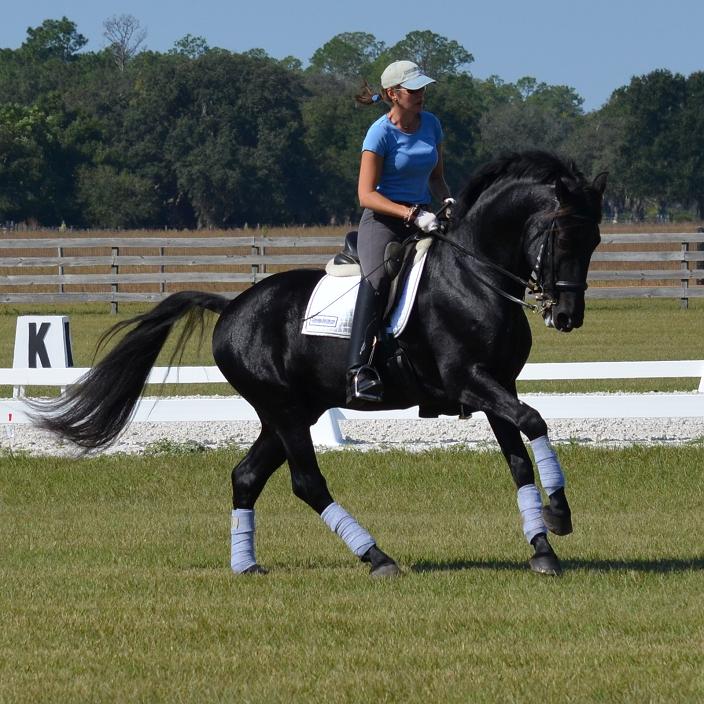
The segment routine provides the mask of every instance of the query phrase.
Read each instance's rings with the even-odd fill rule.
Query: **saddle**
[[[402,299],[407,289],[406,283],[414,267],[426,254],[433,240],[430,236],[416,236],[402,243],[393,241],[387,245],[384,255],[386,274],[391,279],[389,295],[383,321],[388,322],[392,313],[402,306]],[[401,341],[394,338],[391,324],[386,334],[382,334],[380,340],[383,363],[386,374],[394,378],[396,383],[411,389],[418,384],[416,373]],[[325,270],[329,276],[338,277],[361,276],[361,271],[357,246],[357,230],[346,233],[343,248],[327,264]],[[419,405],[419,417],[434,418],[440,415],[455,415],[462,419],[472,418],[472,410],[462,404],[450,406],[425,402]]]
[[[418,262],[425,254],[432,243],[432,237],[428,236],[420,237],[414,236],[402,243],[393,241],[386,246],[384,254],[384,265],[386,274],[390,280],[390,287],[387,304],[383,317],[386,320],[399,303],[404,288],[404,284],[414,264]],[[345,235],[343,249],[328,262],[325,270],[328,275],[337,277],[352,276],[361,276],[361,271],[357,246],[358,231],[351,231]]]

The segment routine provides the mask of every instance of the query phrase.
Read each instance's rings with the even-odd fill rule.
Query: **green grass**
[[[241,455],[227,451],[138,457],[110,456],[79,460],[1,456],[0,461],[0,584],[0,702],[311,702],[661,702],[695,702],[704,700],[704,612],[702,608],[704,511],[703,446],[606,450],[566,446],[559,451],[567,471],[576,533],[553,541],[566,569],[562,579],[540,578],[526,569],[529,550],[522,537],[512,484],[500,453],[436,451],[421,454],[332,452],[321,455],[321,465],[335,497],[365,525],[406,572],[402,579],[376,583],[312,512],[292,496],[285,468],[274,475],[257,507],[259,560],[273,571],[264,578],[237,578],[229,572],[229,468]]]
[[[613,301],[589,300],[584,327],[567,334],[561,334],[546,328],[538,315],[529,314],[534,340],[530,362],[608,361],[698,359],[702,357],[701,341],[704,337],[704,300],[692,299],[688,310],[680,309],[678,301],[657,299],[653,300],[630,299]],[[79,366],[91,366],[95,345],[102,332],[116,322],[130,317],[145,309],[134,304],[122,306],[119,316],[111,315],[106,305],[88,304],[60,308],[56,306],[5,306],[0,309],[0,367],[11,367],[17,315],[40,313],[69,315],[75,364]],[[520,392],[543,391],[555,392],[576,391],[684,391],[697,389],[698,379],[683,379],[631,380],[584,380],[576,382],[520,382]],[[210,343],[215,316],[210,317],[211,324],[199,349],[194,339],[185,352],[182,365],[214,365],[210,349]],[[224,394],[233,392],[227,384],[215,385],[170,385],[161,391],[168,395]],[[176,336],[172,336],[156,364],[167,365]],[[0,396],[11,396],[10,387],[0,387]],[[47,393],[47,389],[33,390],[35,394]]]

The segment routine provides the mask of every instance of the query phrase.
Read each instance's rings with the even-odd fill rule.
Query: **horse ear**
[[[602,196],[605,190],[607,184],[608,172],[605,171],[598,174],[593,181],[592,187],[598,191]]]
[[[567,185],[561,177],[556,180],[555,185],[555,194],[559,202],[559,203],[563,204],[569,199],[570,191]]]

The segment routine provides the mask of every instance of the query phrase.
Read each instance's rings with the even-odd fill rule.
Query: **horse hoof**
[[[541,554],[539,555],[534,555],[529,561],[529,565],[532,571],[538,574],[553,576],[559,576],[563,573],[558,558],[553,554]]]
[[[573,532],[573,528],[571,518],[571,513],[560,514],[552,510],[550,506],[547,505],[542,507],[542,514],[544,522],[549,531],[556,535],[561,536],[568,535]]]
[[[370,576],[373,578],[389,578],[401,576],[401,570],[395,562],[383,563],[377,567],[370,570]]]
[[[264,568],[258,564],[255,564],[244,570],[241,574],[246,575],[264,575],[268,574],[268,570]]]

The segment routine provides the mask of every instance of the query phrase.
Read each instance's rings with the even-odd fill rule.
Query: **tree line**
[[[438,115],[444,126],[447,180],[457,192],[475,168],[504,152],[534,148],[547,149],[573,158],[587,175],[610,171],[606,208],[609,217],[683,219],[704,217],[704,71],[685,76],[661,69],[635,78],[615,92],[601,109],[585,113],[582,98],[569,86],[543,84],[529,76],[510,84],[495,76],[480,80],[471,75],[472,54],[456,42],[429,31],[413,31],[391,47],[365,32],[340,33],[316,51],[306,67],[295,57],[276,60],[260,49],[239,53],[209,46],[204,38],[186,35],[165,53],[141,49],[145,34],[134,17],[122,15],[105,21],[106,48],[86,52],[87,40],[67,17],[27,29],[26,41],[17,49],[0,49],[0,220],[88,228],[188,228],[345,222],[357,219],[356,181],[361,141],[369,124],[382,112],[384,103],[361,107],[353,98],[366,80],[374,87],[384,66],[400,57],[414,60],[438,81],[427,92],[427,108]]]

